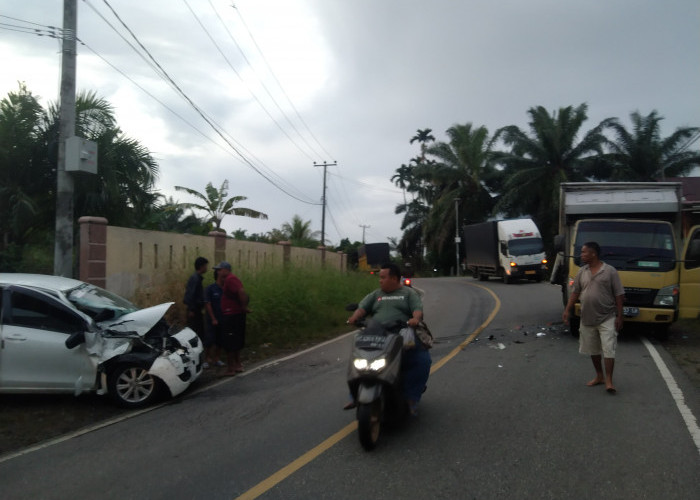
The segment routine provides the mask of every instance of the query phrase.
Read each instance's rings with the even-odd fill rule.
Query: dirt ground
[[[69,395],[12,395],[2,394],[0,398],[0,457],[36,444],[74,432],[123,415],[130,411],[114,407],[109,398],[93,395],[83,395],[76,397]],[[658,344],[669,352],[676,362],[683,370],[696,388],[700,390],[700,321],[685,321],[674,324],[667,340]],[[192,385],[194,389],[210,384],[222,377],[223,369],[209,369]]]

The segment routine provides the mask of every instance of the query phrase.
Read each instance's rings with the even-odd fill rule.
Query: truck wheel
[[[488,279],[488,275],[479,273],[479,280],[482,281],[487,281]]]
[[[580,320],[580,318],[574,315],[572,315],[569,320],[569,325],[571,334],[576,338],[580,337],[579,336]]]

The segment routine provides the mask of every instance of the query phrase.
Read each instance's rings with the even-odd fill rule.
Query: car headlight
[[[670,307],[675,307],[677,303],[679,290],[678,285],[674,284],[660,289],[657,293],[654,303],[655,306]]]
[[[386,358],[379,358],[370,362],[368,360],[361,358],[356,358],[353,362],[354,367],[358,370],[363,371],[369,370],[372,371],[379,371],[383,369],[386,365]]]

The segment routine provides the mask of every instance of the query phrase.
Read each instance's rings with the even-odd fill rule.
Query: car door
[[[679,294],[679,317],[696,319],[700,318],[700,226],[694,226],[689,232],[685,242],[681,267]]]
[[[69,335],[78,331],[85,331],[88,327],[86,321],[57,298],[39,291],[22,287],[12,286],[3,290],[2,315],[0,323],[0,390],[7,392],[80,392],[94,387],[96,378],[96,369],[83,345],[70,349],[65,346],[65,342]]]

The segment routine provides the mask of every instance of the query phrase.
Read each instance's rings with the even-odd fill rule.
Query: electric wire
[[[183,0],[183,1],[190,11],[190,12],[212,43],[231,69],[246,87],[251,95],[262,109],[278,128],[302,154],[306,156],[309,160],[313,161],[313,157],[303,150],[296,141],[295,141],[272,115],[248,85],[237,70],[233,66],[228,58],[215,40],[196,14],[189,4],[187,0]],[[277,103],[268,91],[268,94],[276,105],[282,111]],[[263,87],[267,90],[263,83]]]
[[[115,17],[158,69],[157,73],[161,75],[176,91],[214,131],[243,161],[247,165],[276,188],[292,198],[303,203],[313,205],[317,203],[304,200],[290,193],[282,187],[249,160],[226,136],[197,104],[186,94],[157,61],[153,55],[148,50],[114,9],[107,0],[103,0],[104,3],[110,10]]]
[[[235,10],[255,47],[265,63],[269,71],[302,124],[316,143],[328,157],[333,158],[333,157],[323,146],[309,127],[298,111],[296,107],[284,89],[264,54],[255,39],[252,33],[239,10],[236,6],[232,4],[231,7]]]
[[[289,117],[272,94],[262,79],[257,74],[254,67],[246,55],[244,51],[236,39],[226,25],[223,19],[210,0],[208,0],[211,8],[229,37],[236,46],[241,55],[256,76],[262,87],[287,122],[292,128],[310,151],[317,155],[317,157],[321,157],[311,144],[309,143]],[[242,81],[244,80],[236,73]],[[314,159],[307,155],[312,161]],[[228,58],[224,57],[228,63]],[[184,0],[186,4],[188,1]]]

